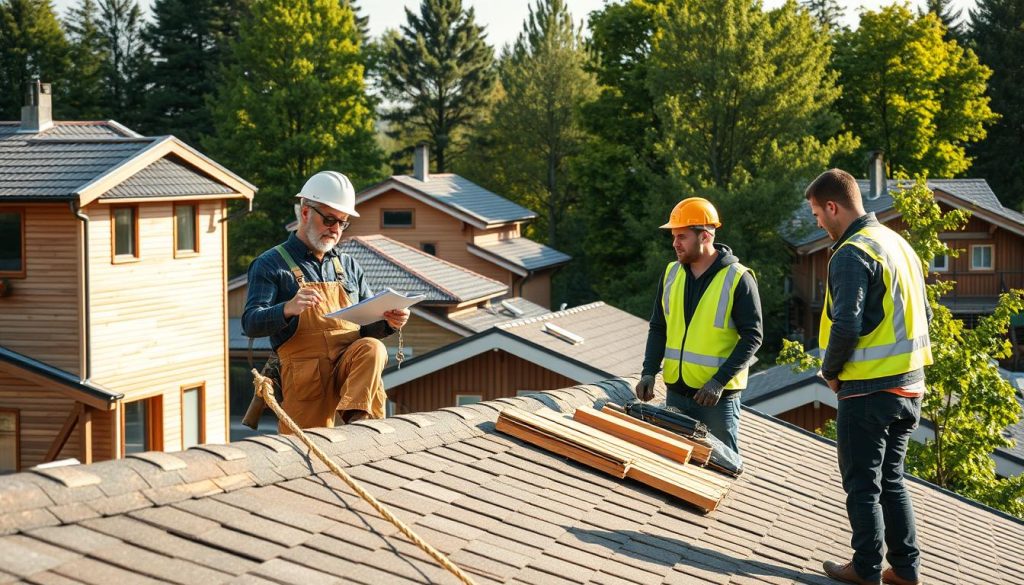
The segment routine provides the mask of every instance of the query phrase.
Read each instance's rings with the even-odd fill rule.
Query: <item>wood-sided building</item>
[[[20,122],[0,123],[0,457],[2,472],[73,456],[83,461],[110,459],[141,450],[178,450],[194,444],[227,440],[227,379],[226,214],[228,199],[252,199],[254,187],[174,137],[144,137],[114,122],[52,122],[49,85],[36,83]]]

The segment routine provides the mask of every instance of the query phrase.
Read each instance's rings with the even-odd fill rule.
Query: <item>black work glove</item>
[[[638,399],[645,402],[651,400],[654,396],[655,375],[643,375],[635,386],[635,393]]]
[[[699,405],[707,407],[715,406],[719,401],[722,395],[723,389],[723,385],[714,379],[711,379],[703,385],[694,397],[694,401]]]

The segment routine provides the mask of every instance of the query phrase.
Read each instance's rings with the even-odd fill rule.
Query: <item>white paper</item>
[[[334,318],[341,319],[361,325],[366,325],[384,319],[383,314],[387,311],[406,308],[425,299],[425,295],[407,296],[390,288],[386,288],[373,296],[363,300],[356,304],[325,315]]]

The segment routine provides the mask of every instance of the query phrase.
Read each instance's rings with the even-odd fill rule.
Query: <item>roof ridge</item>
[[[495,328],[508,329],[523,325],[556,319],[565,316],[597,308],[607,304],[602,301],[596,301],[591,303],[541,315],[510,320],[494,325]]]

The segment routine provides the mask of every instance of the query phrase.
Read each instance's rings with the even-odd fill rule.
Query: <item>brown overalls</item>
[[[329,313],[350,305],[350,300],[343,286],[344,273],[338,257],[332,257],[338,281],[332,282],[306,282],[301,270],[281,245],[276,249],[289,266],[301,288],[314,288],[325,301],[300,313],[298,327],[294,335],[276,349],[280,360],[284,411],[302,428],[334,426],[336,411],[358,410],[367,412],[371,418],[384,418],[386,397],[381,376],[387,361],[387,352],[383,343],[377,338],[361,338],[358,324],[325,316]],[[279,433],[286,434],[290,432],[283,423],[279,423]]]

